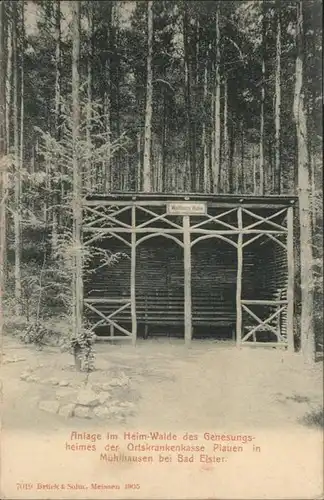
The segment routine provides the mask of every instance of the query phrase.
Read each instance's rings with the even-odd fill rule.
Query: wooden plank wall
[[[287,285],[288,277],[287,254],[286,250],[273,241],[260,246],[259,250],[256,256],[254,271],[254,280],[257,286],[256,293],[257,293],[256,297],[262,300],[287,300]],[[287,333],[287,312],[285,311],[279,316],[281,334],[286,335]],[[271,310],[274,312],[274,308]]]
[[[164,325],[183,324],[184,318],[184,290],[183,249],[167,239],[157,237],[144,242],[137,247],[136,274],[136,294],[137,316],[138,322]],[[236,248],[219,240],[213,238],[198,243],[192,247],[192,322],[195,327],[216,325],[225,327],[229,325],[234,327],[236,319],[236,275],[237,265]],[[124,256],[114,265],[110,267],[101,267],[85,281],[86,297],[126,298],[130,297],[130,258]],[[244,265],[243,276],[244,290],[248,297],[255,297],[256,282],[253,271],[255,264],[255,254],[247,249],[244,253]],[[130,250],[109,241],[110,251],[117,252],[123,251],[130,256]],[[113,311],[116,307],[112,305],[102,304],[97,308],[105,314]],[[130,318],[130,311],[125,309],[119,319],[127,322]]]
[[[258,279],[259,287],[258,292],[261,299],[268,300],[266,299],[273,300],[277,299],[278,289],[286,289],[287,285],[287,277],[288,275],[286,250],[273,241],[262,246],[261,246],[257,255],[257,259],[255,269],[255,274],[260,278]]]

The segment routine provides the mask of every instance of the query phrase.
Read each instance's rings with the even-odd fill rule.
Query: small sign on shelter
[[[170,215],[184,215],[182,216],[189,215],[205,215],[207,212],[207,204],[203,202],[184,202],[180,201],[178,202],[169,202],[167,205],[167,214]]]

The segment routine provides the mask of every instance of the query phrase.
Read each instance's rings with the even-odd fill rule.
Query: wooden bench
[[[136,311],[137,325],[144,325],[144,338],[148,338],[150,326],[184,326],[184,299],[179,295],[175,295],[164,293],[157,293],[149,295],[140,295],[136,297]],[[192,327],[217,327],[228,328],[233,333],[234,328],[236,321],[236,312],[233,308],[233,304],[228,302],[222,302],[216,298],[204,295],[192,299]],[[112,319],[119,324],[130,326],[131,322],[131,311],[129,307],[115,314]],[[109,303],[102,303],[98,304],[94,304],[97,309],[106,316],[113,313],[119,305]],[[94,313],[88,312],[88,319],[97,321],[98,317]],[[111,331],[113,335],[114,328],[112,326]]]

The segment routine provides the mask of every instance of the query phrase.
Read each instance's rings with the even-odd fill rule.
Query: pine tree
[[[14,205],[14,234],[15,256],[15,311],[18,316],[21,315],[22,309],[22,289],[21,266],[21,255],[22,251],[21,240],[21,189],[22,185],[21,176],[21,162],[19,143],[19,126],[18,113],[19,115],[18,102],[18,48],[17,44],[18,40],[18,32],[17,28],[19,12],[18,11],[19,4],[15,3],[13,6],[13,29],[12,33],[13,43],[13,117],[14,139],[14,160],[15,172]]]
[[[145,127],[144,144],[143,178],[143,188],[144,192],[150,192],[152,188],[151,156],[152,125],[153,97],[153,73],[152,69],[153,47],[153,1],[147,1],[147,24],[148,34],[147,45],[148,49],[147,56],[147,70],[146,93]]]
[[[281,189],[281,167],[280,163],[281,157],[281,0],[277,0],[276,3],[276,58],[275,81],[275,158],[274,181],[274,188],[275,192],[280,193]]]
[[[73,301],[73,331],[75,336],[80,336],[82,333],[82,311],[83,295],[82,272],[81,236],[82,214],[82,201],[81,168],[78,153],[78,145],[80,133],[80,78],[79,74],[80,54],[80,2],[72,2],[72,30],[73,36],[72,59],[72,130],[73,152],[73,240],[75,257],[74,262],[74,271],[73,290],[74,294]]]
[[[303,1],[299,0],[297,7],[296,38],[297,52],[295,71],[295,89],[293,111],[296,126],[297,142],[298,179],[299,201],[300,237],[301,292],[301,302],[302,306],[301,317],[301,347],[305,362],[308,363],[314,361],[315,353],[315,338],[313,312],[314,314],[313,276],[312,221],[311,178],[308,150],[308,141],[307,116],[305,106],[304,44],[304,28]]]
[[[214,84],[213,107],[213,119],[212,152],[212,173],[213,193],[218,193],[219,189],[220,171],[221,167],[220,163],[221,157],[221,146],[220,142],[221,134],[221,123],[220,110],[221,88],[220,65],[220,42],[219,9],[219,5],[216,3],[215,12],[215,50],[214,73]]]
[[[4,291],[5,271],[4,267],[5,259],[6,237],[6,194],[5,183],[6,175],[5,156],[7,152],[6,149],[6,111],[5,60],[5,32],[6,16],[4,0],[0,0],[0,335],[2,334],[3,324],[3,297]]]

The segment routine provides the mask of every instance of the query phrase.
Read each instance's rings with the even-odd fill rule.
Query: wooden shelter
[[[254,345],[284,346],[293,351],[294,279],[294,257],[293,215],[296,198],[284,196],[252,196],[185,194],[117,194],[88,197],[83,205],[83,242],[92,248],[93,258],[85,275],[83,308],[85,315],[98,335],[110,340],[129,339],[135,344],[139,333],[145,337],[158,328],[166,334],[176,326],[182,331],[186,343],[190,344],[192,337],[201,335],[207,328],[216,339],[225,330],[229,337],[234,337],[238,346]]]

